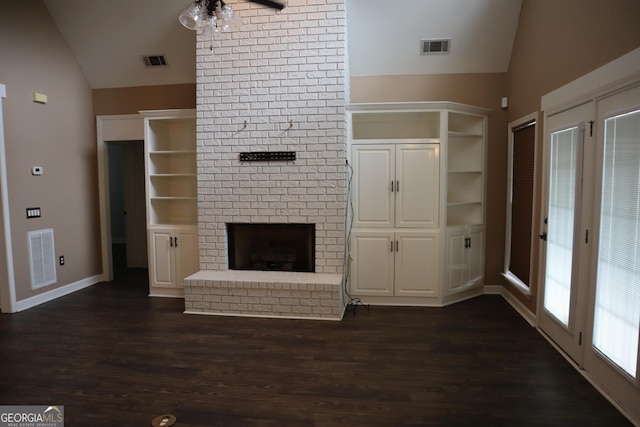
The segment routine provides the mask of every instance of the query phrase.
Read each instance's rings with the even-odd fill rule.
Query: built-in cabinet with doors
[[[352,104],[349,108],[349,161],[352,169],[351,194],[352,217],[349,223],[350,256],[349,295],[364,302],[386,304],[440,305],[482,291],[484,266],[484,203],[486,110],[452,103],[395,103],[391,104]]]
[[[162,111],[143,111],[145,131],[146,186],[147,202],[147,222],[149,257],[149,278],[150,296],[183,297],[183,279],[198,270],[197,207],[196,138],[195,110],[164,110]]]

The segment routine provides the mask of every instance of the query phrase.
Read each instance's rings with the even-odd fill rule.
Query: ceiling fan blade
[[[285,7],[284,4],[271,0],[247,0],[250,2],[262,5],[279,10],[281,10]]]

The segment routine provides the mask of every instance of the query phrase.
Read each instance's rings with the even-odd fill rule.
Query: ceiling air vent
[[[437,40],[420,40],[421,54],[424,55],[429,54],[448,53],[450,49],[451,39],[441,39]]]
[[[144,56],[143,58],[144,62],[147,67],[151,67],[166,66],[167,64],[164,55],[151,55],[149,56]]]

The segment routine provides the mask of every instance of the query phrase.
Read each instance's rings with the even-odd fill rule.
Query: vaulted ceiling
[[[351,76],[367,76],[409,74],[478,73],[505,72],[508,68],[522,0],[346,0],[349,63]],[[106,88],[185,83],[195,83],[195,33],[184,28],[177,21],[178,14],[190,4],[190,0],[120,0],[98,1],[76,0],[43,0],[93,88]],[[450,52],[445,54],[420,55],[420,41],[424,39],[451,39]],[[244,0],[228,0],[227,3],[241,13],[248,8],[260,8],[257,13],[267,15],[281,12],[248,3]],[[166,55],[168,67],[151,68],[144,65],[143,55]]]

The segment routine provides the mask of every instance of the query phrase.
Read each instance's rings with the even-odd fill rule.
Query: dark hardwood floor
[[[149,426],[155,416],[169,412],[177,416],[176,426],[445,426],[622,426],[631,424],[577,372],[499,296],[486,296],[443,308],[405,308],[377,307],[346,314],[342,322],[307,321],[184,315],[182,299],[147,298],[146,270],[131,270],[113,282],[100,284],[20,313],[0,316],[0,404],[64,405],[66,426]]]

